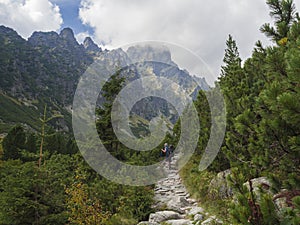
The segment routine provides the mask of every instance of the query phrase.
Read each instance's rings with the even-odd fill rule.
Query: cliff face
[[[79,79],[88,67],[96,59],[105,64],[107,69],[111,68],[120,67],[123,69],[123,76],[127,76],[128,83],[134,79],[147,75],[158,76],[162,76],[172,80],[182,86],[191,94],[196,90],[209,88],[204,79],[202,82],[203,86],[199,87],[193,78],[185,70],[181,70],[172,60],[170,51],[166,48],[158,48],[151,46],[137,46],[131,47],[125,51],[123,49],[103,50],[93,42],[89,36],[84,40],[83,44],[79,44],[75,39],[73,31],[69,28],[63,29],[59,34],[55,32],[34,32],[28,40],[24,39],[13,30],[4,26],[0,26],[0,67],[1,81],[0,86],[2,95],[15,99],[22,105],[29,106],[39,111],[43,109],[43,104],[47,104],[50,110],[54,110],[59,111],[64,114],[68,114],[67,109],[71,108],[73,98],[77,85]],[[133,112],[147,119],[149,119],[161,113],[171,118],[173,122],[176,120],[171,112],[170,107],[164,100],[151,98],[137,104]],[[2,116],[1,116],[2,122],[14,122]],[[66,126],[71,128],[70,119]]]
[[[35,99],[40,97],[51,98],[58,103],[62,105],[66,105],[71,104],[73,95],[77,81],[86,68],[93,62],[93,57],[87,52],[83,46],[77,43],[72,30],[67,28],[62,30],[60,34],[53,32],[34,32],[32,36],[27,41],[18,36],[17,33],[10,29],[2,26],[0,29],[0,41],[1,49],[0,70],[2,82],[1,83],[1,90],[17,98],[24,98]]]

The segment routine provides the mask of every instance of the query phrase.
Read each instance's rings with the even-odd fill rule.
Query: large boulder
[[[271,183],[268,179],[267,177],[259,177],[257,178],[251,179],[250,181],[252,185],[253,192],[254,192],[258,199],[260,199],[261,191],[265,191],[264,192],[272,195],[273,194],[271,191]],[[242,185],[245,185],[248,189],[250,192],[250,186],[249,182],[246,182]]]
[[[184,207],[189,206],[189,203],[185,197],[181,196],[174,196],[174,198],[173,198],[168,202],[167,207],[168,209],[181,213],[185,213]]]
[[[214,198],[212,199],[219,198],[224,199],[232,196],[233,195],[233,191],[229,184],[227,180],[227,178],[231,173],[231,171],[229,169],[218,173],[215,178],[212,179],[210,183],[208,193],[209,197]]]
[[[192,207],[188,213],[188,215],[193,215],[200,214],[204,213],[204,209],[201,207],[195,206],[197,207]]]
[[[182,217],[179,213],[172,211],[161,211],[154,213],[150,214],[149,218],[149,222],[155,223],[159,223],[169,220],[178,219],[182,219]]]
[[[290,191],[286,189],[283,189],[278,193],[273,196],[273,200],[279,213],[281,213],[282,212],[284,208],[291,207],[293,208],[294,206],[292,201],[294,197],[299,196],[300,196],[300,190],[294,190]]]

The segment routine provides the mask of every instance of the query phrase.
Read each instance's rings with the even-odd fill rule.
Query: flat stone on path
[[[166,221],[168,224],[173,225],[193,225],[193,224],[190,220],[184,219],[179,219],[177,220],[170,220]]]
[[[182,217],[179,213],[172,211],[161,211],[154,213],[150,214],[149,218],[149,222],[156,222],[158,223],[163,222],[168,220],[177,219],[181,219]]]

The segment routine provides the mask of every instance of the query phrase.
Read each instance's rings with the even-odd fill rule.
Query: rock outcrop
[[[97,54],[101,52],[102,50],[90,37],[86,37],[84,40],[83,45],[86,50],[87,51],[93,53],[93,54]]]
[[[233,195],[233,191],[229,184],[227,180],[227,178],[230,174],[231,173],[230,170],[224,170],[226,171],[219,172],[216,177],[211,180],[209,187],[208,193],[211,198],[218,198],[223,199],[231,197]]]

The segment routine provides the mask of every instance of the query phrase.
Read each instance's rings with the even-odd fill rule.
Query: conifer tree
[[[300,186],[299,169],[299,158],[300,154],[299,141],[299,88],[297,84],[300,82],[299,71],[300,60],[299,43],[300,30],[299,25],[299,19],[295,17],[293,1],[280,1],[272,0],[267,2],[271,9],[271,14],[275,19],[275,29],[264,25],[263,33],[277,41],[278,46],[270,47],[266,49],[262,48],[260,43],[258,42],[251,58],[246,61],[243,69],[245,76],[238,85],[245,91],[236,104],[236,108],[245,110],[238,111],[226,135],[226,148],[231,164],[232,173],[230,180],[235,190],[238,202],[231,207],[232,218],[236,224],[297,224],[297,200],[298,191]],[[256,193],[251,186],[252,179],[263,175],[273,179],[273,193],[279,193],[279,196],[285,196],[291,208],[282,209],[284,213],[279,213],[271,194],[263,191]],[[229,87],[224,80],[220,82],[221,87],[225,85],[232,92],[239,87]],[[247,182],[251,189],[245,188],[243,183]],[[241,141],[232,137],[240,137]],[[234,109],[229,107],[228,112]],[[282,189],[287,190],[281,194]]]
[[[291,26],[297,17],[295,13],[295,6],[292,0],[267,0],[267,3],[270,8],[270,16],[274,18],[275,20],[275,27],[273,27],[268,23],[264,24],[261,28],[261,32],[265,33],[267,37],[271,38],[273,41],[277,42],[281,40],[284,41],[283,38],[286,38]]]
[[[111,121],[111,113],[113,102],[117,95],[122,89],[125,78],[121,76],[121,70],[119,70],[111,76],[109,81],[104,84],[102,90],[102,94],[104,98],[104,103],[101,107],[97,109],[97,113],[98,119],[96,123],[97,127],[97,130],[99,134],[100,138],[109,151],[117,157],[124,159],[124,156],[120,150],[119,147],[120,144],[116,136],[115,136]]]
[[[22,150],[25,146],[26,139],[26,135],[22,126],[20,125],[16,125],[9,131],[7,135],[3,140],[2,147],[3,145],[3,158],[4,160],[13,159],[19,159],[21,155],[21,148]]]

